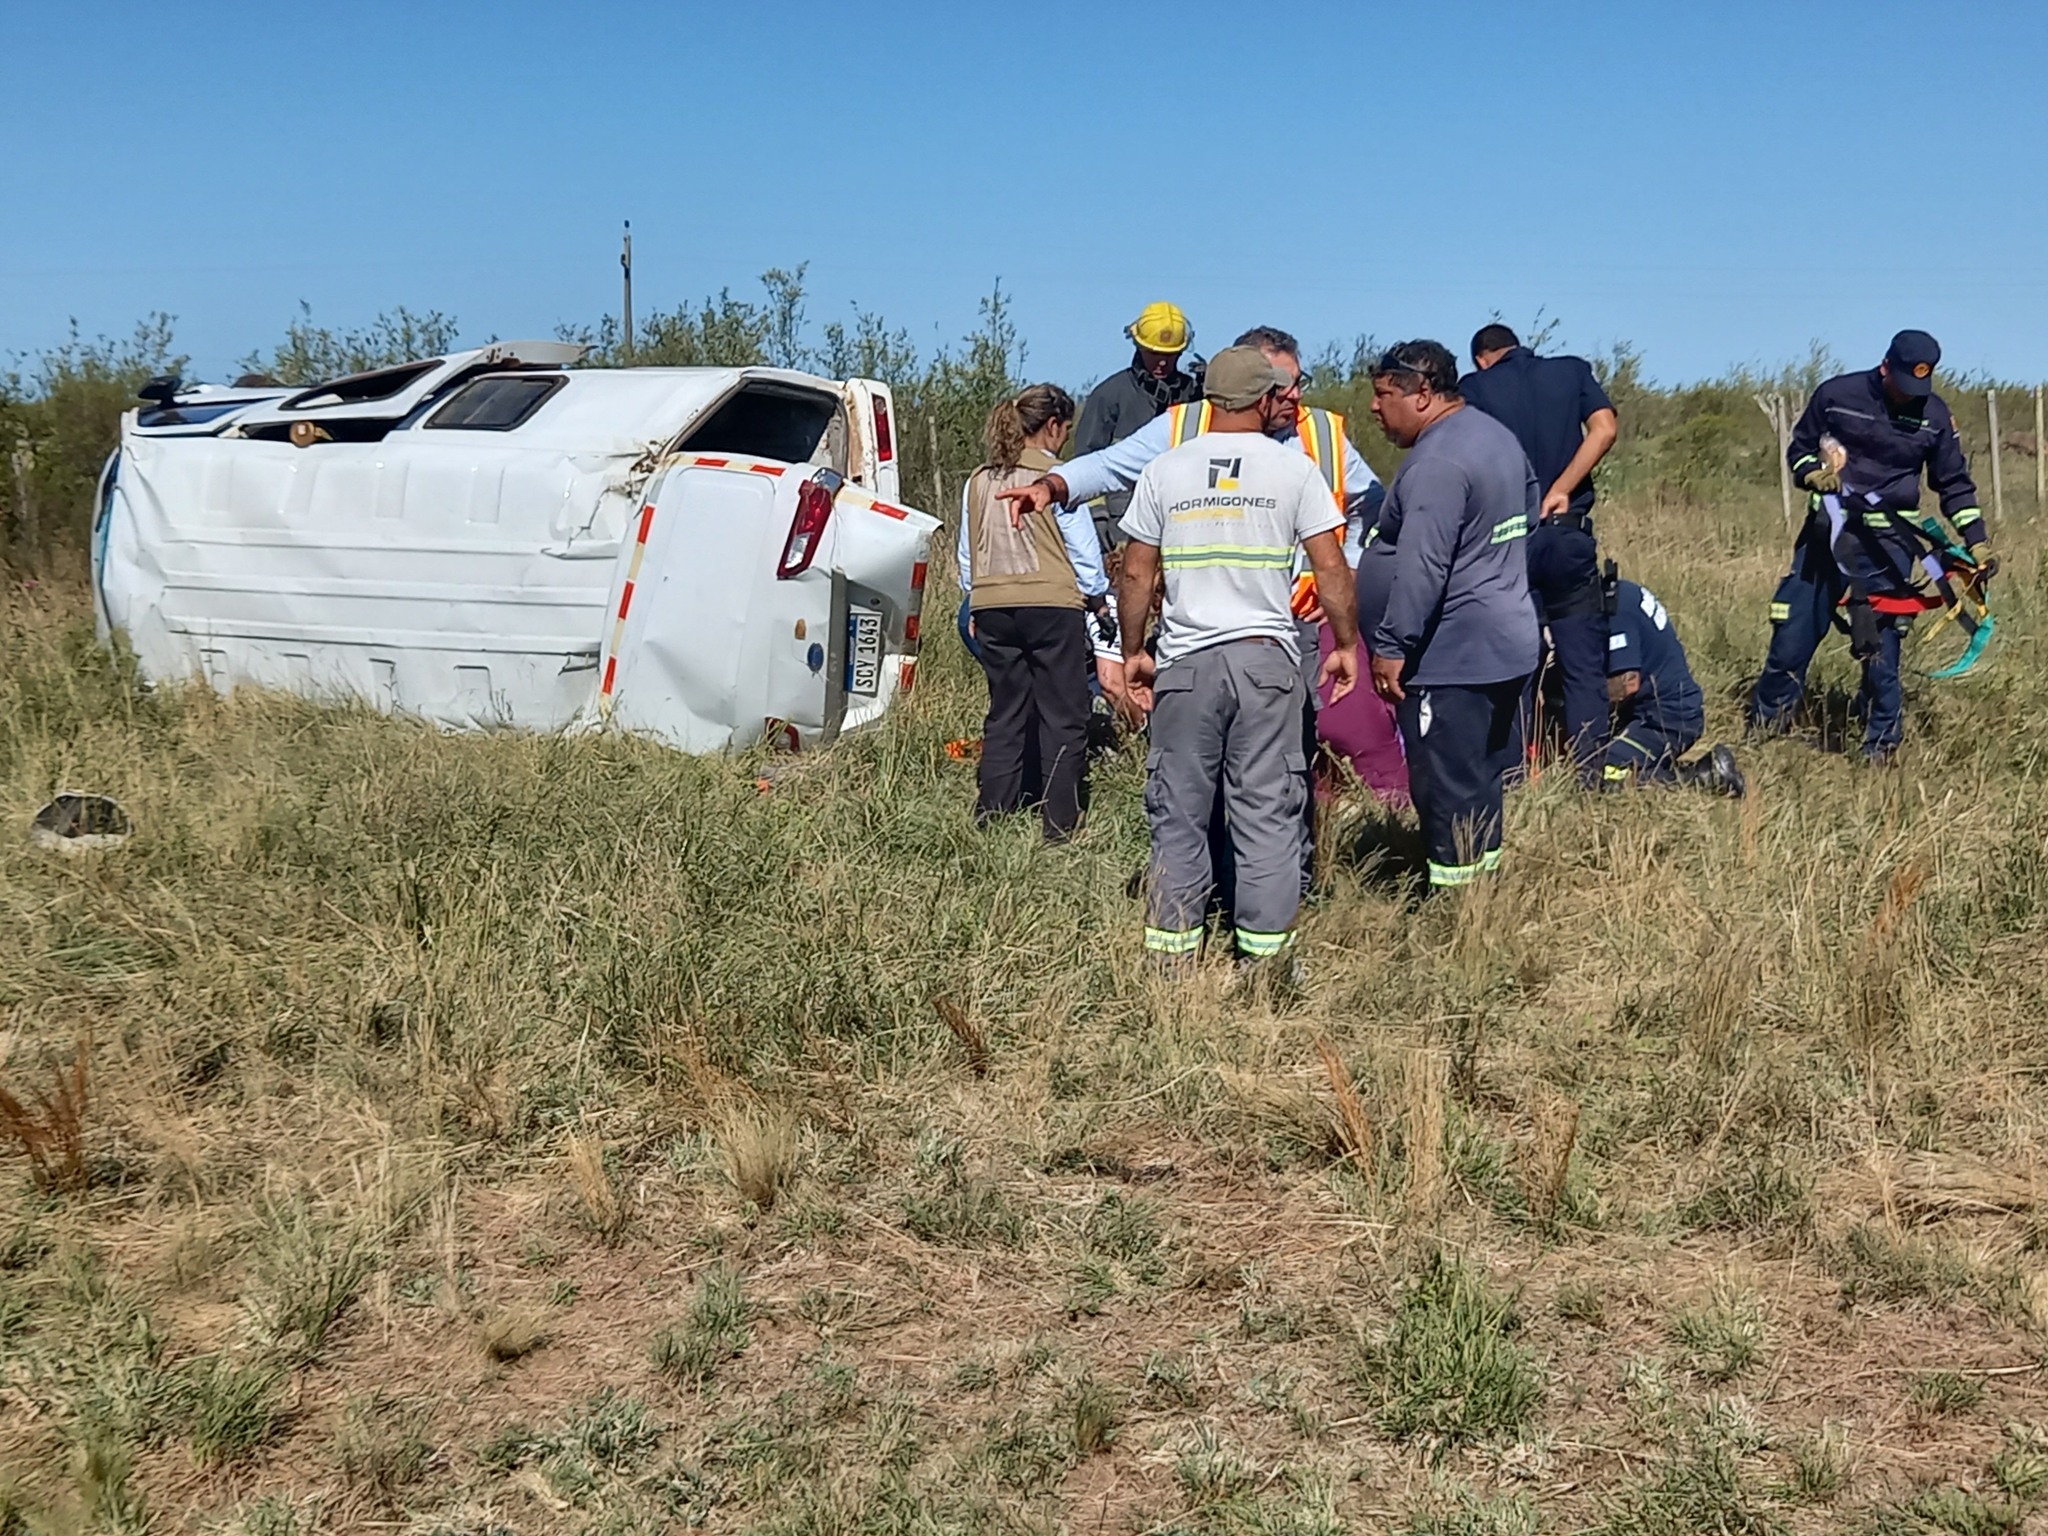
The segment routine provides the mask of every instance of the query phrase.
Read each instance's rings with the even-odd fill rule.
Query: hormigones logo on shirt
[[[1213,490],[1234,491],[1238,489],[1242,458],[1228,458],[1213,458],[1208,461],[1208,487]]]

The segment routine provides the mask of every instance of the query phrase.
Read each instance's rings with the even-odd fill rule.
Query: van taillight
[[[777,572],[777,579],[790,579],[808,570],[817,552],[833,507],[834,491],[815,478],[799,485],[796,510]]]
[[[889,402],[886,397],[875,395],[872,400],[874,421],[874,432],[877,462],[887,462],[893,459],[893,436]]]

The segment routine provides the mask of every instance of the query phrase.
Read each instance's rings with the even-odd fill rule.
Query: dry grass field
[[[1977,677],[1911,687],[1911,744],[1889,772],[1814,747],[1841,734],[1845,649],[1826,651],[1812,730],[1745,756],[1755,792],[1741,805],[1673,792],[1583,798],[1552,775],[1512,799],[1508,866],[1497,882],[1412,911],[1375,814],[1328,838],[1329,891],[1306,925],[1307,998],[1278,1011],[1231,997],[1221,970],[1177,986],[1147,976],[1126,881],[1144,856],[1137,766],[1111,764],[1080,842],[1047,851],[1030,824],[975,833],[970,774],[942,745],[977,728],[981,680],[938,621],[916,700],[876,734],[809,758],[690,760],[630,740],[461,735],[282,697],[145,688],[96,649],[78,585],[14,589],[0,606],[0,1088],[0,1532],[311,1533],[1002,1532],[1676,1536],[1693,1532],[1983,1536],[2043,1528],[2048,1501],[2048,669],[2039,529],[2002,529],[2002,639]],[[1727,737],[1785,545],[1774,495],[1736,506],[1625,504],[1603,515],[1605,542],[1673,610]],[[19,835],[58,788],[116,794],[137,822],[121,848],[63,859]]]

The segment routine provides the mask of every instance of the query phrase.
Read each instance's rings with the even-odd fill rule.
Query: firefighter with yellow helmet
[[[1168,301],[1150,302],[1124,330],[1134,349],[1130,364],[1102,381],[1086,398],[1072,441],[1076,456],[1092,453],[1124,440],[1173,407],[1202,399],[1202,366],[1199,358],[1181,366],[1195,334],[1183,310]],[[1091,509],[1106,546],[1113,542],[1117,523],[1130,502],[1129,488],[1120,488],[1095,501]]]

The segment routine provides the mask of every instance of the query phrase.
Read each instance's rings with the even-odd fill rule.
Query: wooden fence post
[[[927,416],[927,422],[932,462],[933,503],[929,513],[943,522],[948,521],[944,504],[943,485],[940,464],[939,439],[935,416]]]
[[[35,566],[39,549],[39,532],[37,514],[28,477],[34,463],[34,451],[25,446],[16,446],[11,455],[15,493],[15,526],[18,550],[27,566]]]
[[[2005,512],[2003,494],[2002,461],[1996,390],[1987,390],[1988,422],[1989,426],[1994,512],[1998,527],[2003,525]]]
[[[2044,432],[2044,403],[2042,386],[2037,384],[2033,392],[2036,471],[2036,512],[2037,516],[2048,501],[2048,432]]]
[[[1752,398],[1771,424],[1777,442],[1783,514],[1787,528],[1793,526],[1793,487],[1788,455],[1790,420],[1787,402],[1781,392],[1756,393]]]

